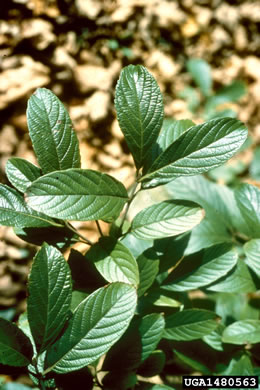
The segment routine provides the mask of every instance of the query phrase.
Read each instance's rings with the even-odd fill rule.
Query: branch
[[[71,223],[67,221],[65,221],[65,223],[66,227],[78,235],[78,237],[80,237],[83,241],[85,243],[89,245],[94,245],[94,243],[88,239],[83,235],[76,230],[78,229],[75,229]]]

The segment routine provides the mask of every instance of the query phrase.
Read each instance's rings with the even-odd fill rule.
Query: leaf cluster
[[[0,364],[27,368],[33,381],[41,389],[69,389],[79,387],[83,379],[87,389],[173,389],[171,379],[181,374],[194,372],[235,375],[240,370],[239,375],[256,374],[257,352],[260,339],[259,298],[256,292],[259,287],[260,209],[260,189],[247,183],[232,189],[209,182],[202,174],[224,163],[240,149],[247,137],[247,130],[241,122],[233,118],[220,118],[198,125],[189,120],[164,120],[162,96],[155,79],[143,66],[130,65],[122,70],[116,89],[115,102],[118,120],[136,167],[136,173],[131,189],[108,174],[81,168],[79,144],[67,111],[58,98],[49,90],[41,88],[29,99],[27,113],[29,132],[39,167],[21,158],[10,158],[6,166],[6,174],[12,186],[0,185],[0,224],[12,226],[19,237],[40,247],[33,261],[28,283],[28,301],[27,310],[16,324],[0,318]],[[101,239],[93,243],[73,226],[73,221],[97,221]],[[142,195],[152,194],[154,190],[165,194],[165,200],[148,205],[142,202]],[[143,379],[161,374],[165,385],[154,385]],[[99,226],[99,219],[111,224],[109,234],[105,237]],[[76,241],[86,244],[86,252],[81,253],[71,247]],[[141,210],[129,219],[129,211],[136,202]],[[68,262],[64,257],[64,251],[69,249]],[[165,376],[169,368],[172,375]]]
[[[190,86],[187,87],[178,95],[182,98],[186,100],[188,109],[194,114],[198,115],[198,112],[206,120],[223,117],[236,117],[237,114],[232,107],[232,103],[236,102],[246,94],[247,89],[245,83],[240,80],[234,80],[229,84],[214,91],[213,88],[213,83],[210,65],[204,60],[200,58],[192,58],[187,61],[186,66],[189,73],[194,83],[197,88]]]

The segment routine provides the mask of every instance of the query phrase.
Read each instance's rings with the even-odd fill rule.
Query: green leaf
[[[135,316],[132,320],[129,326],[126,331],[120,339],[111,347],[106,356],[102,365],[102,371],[110,371],[115,372],[119,374],[125,371],[136,371],[141,362],[141,355],[142,349],[140,332],[139,331],[140,319]]]
[[[183,311],[178,312],[170,316],[165,318],[166,322],[164,333],[163,337],[167,339],[174,340],[181,340],[186,341],[198,339],[210,333],[218,326],[216,314],[212,312],[206,310],[192,309],[188,309]]]
[[[30,341],[32,345],[34,354],[37,354],[37,350],[35,344],[31,331],[28,319],[27,311],[26,311],[20,315],[18,319],[18,325],[19,329],[23,331],[23,333],[27,336]]]
[[[143,170],[143,174],[146,173],[150,166],[155,160],[163,151],[186,131],[191,127],[192,127],[196,124],[189,119],[183,120],[174,120],[170,118],[166,118],[168,119],[164,119],[162,128],[156,143],[152,147],[149,153],[149,157],[146,159],[145,164]]]
[[[160,314],[149,314],[142,318],[141,323],[139,327],[139,331],[141,336],[142,351],[141,356],[141,360],[142,362],[150,356],[150,354],[154,351],[162,337],[165,326],[165,322],[164,317]]]
[[[250,376],[254,375],[254,369],[252,365],[251,361],[248,355],[245,354],[238,358],[236,357],[231,360],[226,370],[221,373],[223,375],[230,375],[228,376],[237,375],[242,376],[246,375]]]
[[[171,387],[161,384],[154,384],[146,382],[139,382],[139,385],[138,390],[176,390],[175,388]]]
[[[68,318],[72,294],[72,285],[69,267],[66,261],[59,251],[54,247],[44,244],[35,257],[29,279],[28,318],[32,334],[38,351],[43,351],[50,343],[54,341],[64,327],[65,323]]]
[[[12,307],[4,309],[2,309],[0,311],[0,318],[3,318],[10,321],[13,320],[16,314],[16,309]]]
[[[163,125],[162,129],[159,136],[157,140],[157,143],[162,151],[166,150],[169,146],[191,127],[195,126],[195,123],[189,119],[177,120],[169,119],[165,119]]]
[[[157,298],[155,294],[155,300],[153,301],[153,305],[161,307],[180,307],[182,304],[178,301],[177,300],[170,297],[166,295],[160,294],[159,294]],[[153,297],[153,294],[149,294],[148,298]]]
[[[153,351],[151,355],[142,363],[140,367],[138,367],[137,374],[142,376],[145,377],[151,377],[157,375],[159,375],[162,371],[165,365],[166,359],[165,353],[164,352],[160,350],[155,350],[157,351]]]
[[[260,148],[258,145],[254,151],[254,153],[252,161],[249,167],[249,169],[250,177],[255,180],[260,180]]]
[[[237,113],[234,110],[230,109],[226,109],[222,110],[218,108],[214,108],[213,110],[208,112],[208,111],[205,110],[204,118],[207,120],[219,118],[223,118],[228,117],[235,118],[237,117]]]
[[[122,70],[116,89],[115,104],[119,123],[129,148],[134,158],[137,169],[142,167],[147,157],[149,150],[155,142],[159,134],[162,125],[163,117],[163,106],[162,97],[157,82],[149,72],[142,65],[130,65]]]
[[[98,172],[98,171],[78,169],[69,169],[64,171],[58,171],[45,175],[38,179],[28,188],[27,192],[28,202],[29,206],[38,211],[42,211],[48,215],[58,218],[68,220],[77,220],[82,221],[102,219],[109,221],[113,218],[117,218],[128,198],[127,192],[124,186],[118,181],[109,175]]]
[[[123,370],[136,370],[139,365],[152,353],[157,346],[162,336],[165,321],[161,314],[150,314],[141,318],[139,317],[132,320],[130,325],[127,330],[117,343],[110,349],[106,357],[102,366],[102,371],[113,371],[120,372]]]
[[[225,276],[211,285],[205,288],[210,291],[221,292],[236,293],[234,292],[241,293],[247,293],[256,291],[256,287],[246,264],[240,258],[235,267]]]
[[[247,320],[238,321],[233,323],[226,328],[223,333],[222,338],[222,342],[240,345],[245,344],[255,344],[260,342],[260,320],[256,320],[246,319]]]
[[[97,290],[86,298],[76,309],[64,333],[48,351],[46,361],[46,372],[53,370],[59,373],[63,373],[73,371],[90,364],[97,360],[100,356],[107,352],[112,345],[120,338],[127,328],[134,314],[137,298],[135,288],[129,285],[123,283],[117,282],[101,288]]]
[[[219,324],[218,327],[209,334],[205,336],[203,336],[203,341],[213,348],[214,349],[218,351],[224,351],[222,340],[222,335],[225,328],[226,327],[222,324]]]
[[[239,232],[248,235],[250,230],[241,215],[234,196],[234,191],[224,185],[219,185],[211,182],[202,176],[199,175],[191,177],[184,177],[178,178],[165,186],[166,193],[172,198],[183,199],[188,199],[197,203],[205,210],[206,215],[202,222],[191,231],[191,237],[185,253],[192,253],[200,250],[206,247],[223,242],[232,242],[233,238],[230,232]]]
[[[214,169],[209,171],[208,174],[209,179],[210,179],[216,182],[220,182],[225,184],[229,184],[229,185],[237,181],[239,175],[241,175],[246,172],[248,168],[247,164],[242,161],[237,159],[234,163],[230,164],[232,163],[227,162],[223,165]]]
[[[189,72],[204,96],[206,97],[210,95],[211,94],[212,84],[211,70],[209,64],[205,61],[202,59],[194,58],[187,61],[187,68]]]
[[[136,288],[139,283],[139,273],[137,263],[135,259],[129,249],[120,242],[110,237],[101,237],[98,243],[94,244],[86,254],[86,258],[94,263],[97,269],[104,278],[109,282],[123,282],[133,284]]]
[[[240,80],[234,80],[232,83],[224,87],[217,91],[217,94],[214,96],[224,99],[224,97],[226,98],[225,103],[228,102],[233,102],[238,101],[241,97],[245,95],[247,91],[246,86],[244,82]],[[221,103],[224,103],[223,99]]]
[[[201,125],[194,126],[185,132],[162,153],[159,156],[154,162],[146,174],[139,180],[145,188],[154,187],[169,182],[180,176],[190,176],[205,172],[222,164],[235,154],[243,144],[247,137],[247,131],[244,125],[240,121],[230,118],[214,119]]]
[[[195,113],[198,109],[201,103],[201,98],[199,93],[197,89],[189,86],[187,86],[181,91],[177,94],[178,97],[185,100],[187,103],[187,108],[190,112]]]
[[[183,260],[177,269],[172,271],[172,272],[161,287],[164,289],[172,291],[184,291],[193,290],[207,285],[219,279],[227,274],[236,264],[238,260],[238,255],[229,244],[219,244],[206,249],[201,253],[188,256]]]
[[[243,293],[233,293],[227,292],[225,293],[219,293],[212,296],[216,302],[215,309],[216,314],[220,316],[222,320],[222,323],[226,324],[230,324],[230,321],[237,321],[247,319],[259,319],[259,309],[253,306],[250,301],[248,295]]]
[[[159,269],[159,273],[156,279],[160,285],[168,276],[169,270],[171,270],[176,268],[184,258],[184,253],[189,241],[190,237],[190,232],[188,233],[177,236],[158,240],[154,240],[154,248],[160,261]]]
[[[22,195],[18,191],[0,183],[0,225],[16,227],[48,227],[52,225],[55,226],[62,226],[46,215],[35,211],[27,206]]]
[[[243,81],[235,80],[230,84],[218,90],[216,94],[208,99],[205,107],[205,111],[207,115],[207,117],[209,117],[214,113],[217,106],[220,105],[232,102],[236,102],[237,101],[243,96],[246,94],[246,87]]]
[[[250,229],[251,237],[254,238],[260,238],[260,190],[256,187],[252,185],[248,184],[241,184],[235,191],[235,196],[237,204],[243,217],[247,224]]]
[[[167,200],[146,208],[138,213],[134,218],[132,222],[131,229],[132,234],[138,238],[143,239],[156,239],[177,235],[185,232],[191,229],[198,224],[199,224],[204,216],[204,212],[197,204],[188,201],[174,200]]]
[[[139,270],[139,274],[140,282],[138,288],[138,297],[141,297],[149,288],[153,283],[159,270],[159,260],[156,255],[156,258],[154,258],[154,251],[148,249],[144,252],[137,258],[137,262]]]
[[[47,173],[58,170],[63,170],[71,168],[80,168],[80,157],[78,140],[72,127],[72,123],[68,113],[61,101],[49,90],[44,88],[38,88],[28,101],[27,117],[29,132],[32,142],[39,164],[42,169],[43,173]]]
[[[7,382],[9,383],[5,383],[1,388],[1,390],[32,390],[32,388],[22,384],[13,382]]]
[[[246,256],[246,263],[260,278],[260,239],[253,239],[249,241],[244,245],[244,249]]]
[[[33,349],[29,339],[15,324],[0,317],[0,363],[6,365],[21,367],[29,365],[33,355]]]
[[[153,244],[153,240],[140,240],[130,233],[128,233],[119,241],[121,242],[128,248],[129,248],[131,252],[136,258],[142,254],[146,249],[151,248]]]
[[[45,376],[41,374],[44,372],[44,362],[46,354],[46,352],[43,353],[37,356],[37,360],[33,362],[35,363],[28,366],[28,371],[30,378],[35,385],[37,386],[36,390],[39,390],[39,386],[43,387],[47,390],[52,390],[56,388],[56,385],[55,380],[52,375],[49,375]],[[40,384],[40,380],[41,378],[41,382]]]
[[[211,373],[207,367],[203,364],[193,359],[174,349],[173,351],[174,353],[178,358],[182,362],[195,370],[195,371],[200,372],[205,375],[210,375]]]
[[[6,166],[6,174],[9,180],[15,188],[24,193],[28,187],[32,184],[32,182],[41,176],[41,169],[33,164],[26,160],[21,158],[13,157],[8,160]]]
[[[73,290],[72,293],[72,299],[70,309],[71,307],[71,311],[74,311],[79,304],[89,295],[88,293],[76,290]]]

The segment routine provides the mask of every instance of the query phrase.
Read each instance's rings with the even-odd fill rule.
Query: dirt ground
[[[5,164],[11,156],[23,157],[36,164],[28,133],[25,113],[27,100],[37,87],[50,88],[67,106],[79,138],[83,168],[97,169],[112,175],[127,185],[132,181],[133,163],[117,123],[113,102],[115,85],[122,67],[131,64],[143,64],[156,78],[164,95],[165,115],[178,119],[192,118],[199,122],[202,118],[192,116],[180,94],[185,87],[193,84],[185,65],[188,58],[202,58],[210,64],[214,83],[213,88],[217,89],[236,79],[243,80],[247,86],[247,94],[237,103],[231,104],[240,119],[246,123],[253,138],[253,149],[260,143],[260,34],[260,2],[251,0],[223,1],[217,0],[26,0],[5,0],[1,6],[0,15],[0,174],[2,183],[8,183],[5,173]],[[36,249],[16,237],[11,228],[0,227],[0,312],[10,310],[10,316],[21,313],[25,309],[26,283],[31,259]],[[90,223],[84,227],[90,239],[96,236]]]

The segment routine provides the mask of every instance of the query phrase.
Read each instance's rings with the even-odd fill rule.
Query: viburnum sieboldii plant
[[[27,113],[29,132],[39,167],[22,158],[11,157],[6,164],[6,174],[11,185],[0,185],[0,223],[12,227],[19,238],[40,247],[34,258],[28,281],[27,312],[21,315],[17,324],[0,318],[0,361],[2,365],[27,367],[31,378],[39,389],[80,389],[83,379],[85,388],[120,389],[171,389],[169,381],[162,385],[145,382],[143,378],[160,374],[165,380],[166,367],[175,362],[186,367],[186,371],[233,375],[238,366],[241,374],[255,373],[254,347],[260,340],[260,320],[250,300],[254,295],[259,278],[260,220],[260,190],[250,184],[242,184],[234,189],[218,185],[207,180],[202,174],[226,162],[241,148],[247,137],[247,130],[239,120],[231,118],[214,119],[196,126],[191,120],[164,119],[163,99],[154,77],[141,65],[123,68],[116,88],[115,103],[118,121],[134,161],[136,172],[131,188],[127,190],[122,182],[105,173],[89,169],[81,169],[79,143],[67,111],[60,101],[50,90],[39,88],[29,99]],[[77,230],[72,221],[96,221],[100,239],[94,243]],[[159,186],[165,200],[141,205],[139,212],[129,219],[129,208],[143,199],[141,195],[145,193],[151,194]],[[99,219],[110,224],[109,234],[105,236],[100,227]],[[77,241],[86,244],[86,251],[81,253],[72,247]],[[68,260],[62,254],[70,249]],[[202,357],[200,349],[208,351]],[[169,373],[176,376],[180,370]],[[200,299],[194,299],[194,292]]]

